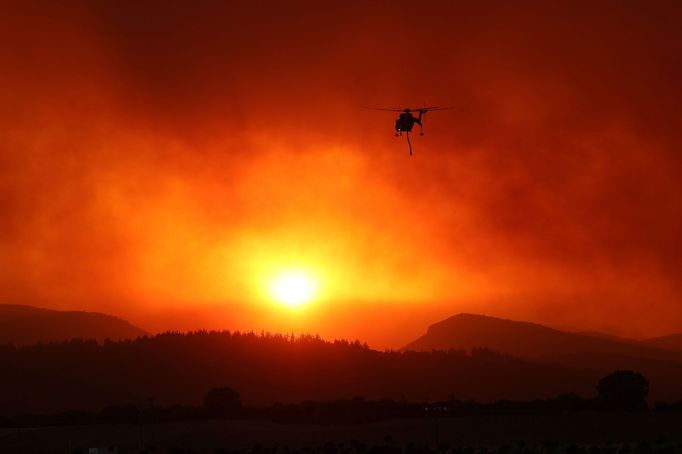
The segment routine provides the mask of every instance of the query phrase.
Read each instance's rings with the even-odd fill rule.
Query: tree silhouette
[[[327,401],[361,395],[368,400],[388,398],[417,401],[428,395],[433,399],[443,399],[454,393],[460,398],[487,401],[532,399],[569,390],[582,395],[594,390],[594,379],[591,373],[558,365],[524,360],[480,349],[468,353],[460,350],[419,352],[415,351],[376,351],[358,342],[330,341],[306,335],[296,337],[268,334],[197,331],[189,333],[164,333],[150,337],[102,344],[83,340],[18,347],[0,347],[0,416],[22,413],[46,413],[63,411],[74,408],[99,412],[103,407],[127,405],[152,396],[159,402],[189,406],[198,404],[197,397],[224,384],[239,392],[242,400],[249,404],[295,403],[308,400]],[[668,391],[677,390],[682,382],[682,366],[666,362],[658,369],[647,370],[660,392],[661,376],[667,380]],[[87,376],[88,387],[81,386]],[[660,394],[656,398],[671,398]],[[53,371],[48,377],[45,370]]]
[[[239,393],[228,387],[212,388],[204,397],[204,407],[211,416],[228,416],[236,414],[241,409],[241,401]]]
[[[618,370],[600,379],[597,385],[597,389],[599,396],[603,401],[607,408],[615,410],[647,410],[646,398],[649,391],[649,382],[641,373],[628,370]]]

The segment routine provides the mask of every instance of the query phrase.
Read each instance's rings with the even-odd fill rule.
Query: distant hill
[[[673,351],[682,352],[682,333],[677,333],[651,338],[640,340],[620,337],[607,333],[595,331],[582,331],[574,334],[610,340],[624,343],[637,344],[648,347]]]
[[[40,342],[61,341],[75,338],[90,339],[101,341],[107,338],[114,340],[135,338],[147,334],[145,331],[120,318],[99,313],[79,311],[60,311],[21,305],[6,305],[0,305],[0,344],[28,345]]]
[[[404,350],[442,350],[455,349],[470,350],[477,347],[482,347],[519,357],[529,359],[558,360],[588,355],[591,357],[607,355],[613,357],[639,358],[653,360],[682,360],[682,356],[647,345],[641,345],[611,337],[588,335],[564,332],[534,323],[510,320],[480,315],[463,313],[434,324],[429,327],[426,334],[404,347]]]
[[[641,344],[646,345],[652,347],[682,352],[682,333],[677,333],[664,336],[654,338],[646,339],[640,342]]]
[[[650,340],[648,344],[625,342],[607,337],[569,333],[536,324],[471,314],[459,314],[428,327],[427,333],[405,347],[404,351],[414,350],[422,351],[455,349],[468,351],[475,348],[486,348],[529,360],[545,363],[552,363],[575,370],[583,371],[597,377],[618,369],[636,370],[644,374],[651,382],[651,397],[655,399],[679,400],[682,396],[682,351],[674,351],[678,337],[672,336]]]
[[[635,344],[640,342],[635,339],[622,337],[618,336],[612,334],[599,331],[581,331],[573,333],[584,336],[610,340],[625,343]]]

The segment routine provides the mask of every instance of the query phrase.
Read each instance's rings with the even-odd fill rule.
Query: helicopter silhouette
[[[400,112],[399,118],[395,121],[395,136],[398,137],[405,134],[409,148],[409,153],[412,157],[412,147],[409,135],[413,129],[415,124],[418,124],[420,128],[420,135],[424,136],[423,127],[423,118],[427,112],[442,110],[448,110],[452,107],[429,106],[415,109],[409,108],[400,109],[396,108],[369,108],[373,110]],[[418,117],[413,116],[413,112],[418,112]]]

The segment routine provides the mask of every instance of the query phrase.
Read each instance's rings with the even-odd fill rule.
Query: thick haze
[[[594,329],[635,337],[682,331],[682,158],[679,137],[682,126],[682,5],[678,2],[422,2],[181,2],[170,1],[18,2],[0,4],[0,301],[110,312],[150,330],[195,327],[310,331],[329,337],[361,338],[378,347],[399,347],[423,332],[428,324],[462,311],[529,320],[571,330]],[[320,279],[320,298],[300,312],[274,306],[265,295],[264,283],[271,274],[291,268],[306,270]],[[427,115],[424,137],[414,136],[415,155],[409,159],[405,140],[393,138],[393,113],[367,110],[362,106],[418,106],[424,103],[454,106],[452,110]]]

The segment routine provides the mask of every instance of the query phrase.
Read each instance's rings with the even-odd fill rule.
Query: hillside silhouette
[[[23,305],[14,305],[2,304],[0,308],[0,344],[26,345],[41,342],[51,342],[69,340],[74,338],[93,339],[101,342],[107,339],[130,339],[147,334],[145,331],[120,318],[99,313],[79,311],[58,311]]]
[[[636,344],[640,342],[636,339],[630,338],[617,336],[609,333],[598,331],[580,331],[573,333],[578,335],[596,338],[609,340],[624,343]]]
[[[639,371],[652,382],[649,400],[678,401],[682,398],[682,364],[679,353],[563,332],[534,324],[466,314],[461,314],[430,327],[427,334],[400,351],[376,351],[357,341],[326,341],[311,335],[297,337],[274,334],[218,332],[167,333],[117,341],[102,339],[104,325],[100,325],[93,340],[74,339],[62,342],[0,346],[0,360],[4,373],[0,375],[0,414],[60,412],[72,409],[95,411],[110,405],[136,404],[153,401],[160,405],[198,405],[210,389],[228,387],[237,391],[244,405],[266,405],[342,399],[392,399],[399,402],[424,402],[455,399],[480,401],[545,399],[564,393],[574,393],[585,396],[594,395],[596,381],[618,368]],[[0,324],[26,326],[24,319],[49,318],[54,311],[13,306],[5,308]],[[87,321],[105,319],[117,326],[131,326],[120,320],[99,314],[77,313]],[[95,331],[82,331],[84,339]],[[71,337],[78,333],[75,329],[67,335]]]
[[[682,333],[676,333],[639,340],[630,338],[626,338],[617,336],[607,333],[595,331],[583,331],[575,333],[576,334],[605,339],[623,343],[636,344],[648,347],[673,351],[682,352]]]
[[[456,349],[467,350],[478,347],[490,349],[522,358],[538,360],[559,360],[589,355],[603,355],[638,358],[653,360],[673,360],[682,361],[682,356],[650,346],[637,344],[602,335],[568,333],[538,324],[504,319],[480,315],[463,313],[434,324],[429,327],[426,334],[407,345],[403,349],[419,351]]]
[[[680,352],[682,352],[682,333],[677,333],[668,335],[644,340],[640,342],[646,346],[669,350]]]
[[[455,398],[488,401],[503,399],[517,400],[553,397],[568,390],[592,396],[597,376],[570,370],[561,366],[536,363],[480,349],[468,353],[452,350],[448,352],[379,352],[357,342],[339,341],[329,342],[313,336],[293,337],[279,335],[220,332],[197,332],[186,334],[169,333],[119,342],[74,341],[23,347],[0,347],[0,361],[5,371],[0,377],[0,410],[6,414],[52,412],[72,409],[97,410],[108,405],[147,402],[152,399],[160,405],[195,405],[202,401],[208,389],[227,386],[239,392],[242,402],[248,405],[299,402],[309,400],[351,399],[359,396],[369,399],[394,399],[398,401],[425,401]]]
[[[583,371],[595,377],[617,369],[628,369],[641,371],[656,384],[651,394],[663,400],[678,400],[682,394],[682,353],[630,342],[624,342],[601,336],[574,334],[553,329],[537,324],[471,314],[459,314],[429,327],[426,334],[404,347],[405,351],[423,351],[456,349],[468,351],[474,348],[485,348],[528,360],[561,365],[570,369]]]

